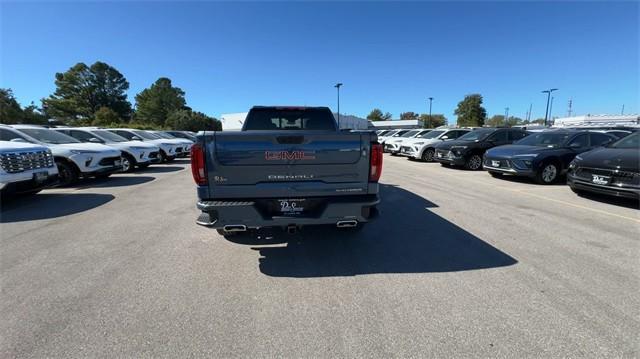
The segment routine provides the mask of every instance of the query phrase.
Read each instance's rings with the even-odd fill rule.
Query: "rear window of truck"
[[[246,117],[243,130],[305,130],[336,131],[336,124],[333,115],[328,109],[286,109],[267,108],[263,109],[252,109]]]

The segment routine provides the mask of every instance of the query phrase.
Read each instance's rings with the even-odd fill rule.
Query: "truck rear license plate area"
[[[284,199],[274,199],[256,200],[255,205],[257,209],[263,216],[268,218],[275,217],[316,217],[320,215],[324,209],[326,202],[324,199],[312,198],[314,199],[296,198],[288,198]]]

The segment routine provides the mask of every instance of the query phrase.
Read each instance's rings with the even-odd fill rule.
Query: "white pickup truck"
[[[0,196],[4,197],[15,194],[27,193],[31,194],[36,193],[46,187],[52,186],[56,184],[58,180],[58,171],[51,151],[46,147],[28,143],[16,142],[0,140]]]

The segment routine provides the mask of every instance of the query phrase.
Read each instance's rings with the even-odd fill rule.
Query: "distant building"
[[[222,126],[222,130],[225,131],[241,130],[242,127],[248,113],[249,112],[243,112],[239,113],[220,114],[220,119]],[[350,115],[341,114],[339,120],[339,128],[344,129],[365,130],[370,128],[369,121],[365,119]],[[338,115],[334,112],[334,116],[337,122],[338,120]]]
[[[424,123],[420,120],[391,120],[387,121],[370,121],[375,130],[390,129],[403,129],[424,128]]]
[[[635,114],[633,115],[588,115],[569,117],[555,119],[553,127],[629,127],[627,126],[636,127],[640,127],[640,115]]]

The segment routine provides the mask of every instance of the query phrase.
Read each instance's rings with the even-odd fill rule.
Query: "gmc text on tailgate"
[[[202,212],[197,220],[198,224],[215,228],[223,235],[266,227],[281,227],[292,233],[300,227],[310,225],[330,225],[342,228],[359,228],[377,215],[376,206],[380,202],[378,182],[382,168],[382,148],[374,131],[361,131],[339,130],[332,113],[328,107],[276,107],[256,106],[251,109],[246,118],[241,131],[200,132],[191,150],[192,173],[197,186],[198,201],[197,206]]]

